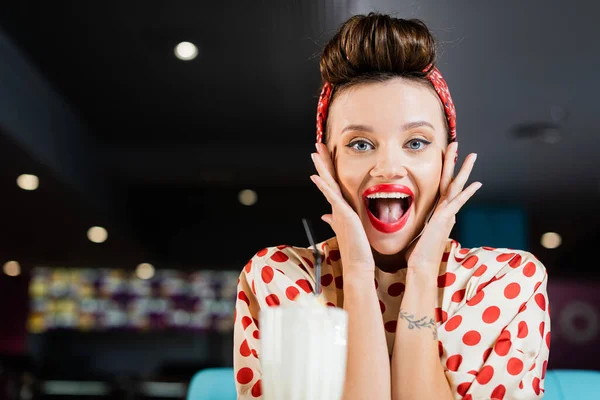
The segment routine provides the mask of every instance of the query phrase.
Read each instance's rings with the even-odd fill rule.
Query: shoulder
[[[449,289],[461,289],[467,301],[483,291],[496,293],[500,296],[526,301],[530,297],[537,293],[546,291],[547,271],[542,262],[529,251],[506,248],[497,248],[485,246],[470,248],[463,248],[456,240],[451,240],[444,255],[445,267],[438,281],[440,288]]]
[[[256,252],[249,260],[244,267],[242,273],[247,275],[280,273],[286,275],[295,275],[301,272],[309,275],[314,276],[315,256],[312,248],[288,245],[278,245],[276,246],[266,247]],[[328,259],[339,260],[339,252],[336,239],[332,238],[316,244],[317,250],[323,262]]]

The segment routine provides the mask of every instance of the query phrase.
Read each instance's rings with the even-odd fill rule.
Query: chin
[[[365,229],[371,248],[379,254],[389,256],[395,255],[401,253],[406,247],[412,238],[412,230],[407,226],[402,230],[396,233],[388,234],[377,231],[373,226],[371,226],[369,221],[365,221],[367,223],[363,225]]]

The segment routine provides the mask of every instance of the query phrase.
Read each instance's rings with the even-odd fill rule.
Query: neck
[[[375,264],[379,270],[389,273],[394,273],[402,269],[407,267],[406,254],[404,250],[398,253],[391,255],[384,255],[379,253],[373,249],[373,255]]]

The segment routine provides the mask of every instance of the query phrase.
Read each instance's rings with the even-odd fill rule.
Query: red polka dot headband
[[[435,90],[442,102],[445,112],[449,128],[449,136],[450,142],[456,141],[456,114],[455,107],[453,102],[446,82],[437,67],[433,67],[426,76],[428,80],[432,83]],[[323,87],[320,96],[317,109],[316,127],[317,133],[316,139],[317,143],[322,142],[325,123],[333,89],[333,85],[326,81]],[[429,69],[428,67],[425,71]]]

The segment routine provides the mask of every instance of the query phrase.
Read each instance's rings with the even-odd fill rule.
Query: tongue
[[[393,223],[399,220],[402,216],[404,212],[401,206],[402,202],[398,199],[377,199],[375,202],[376,218],[385,223]]]

